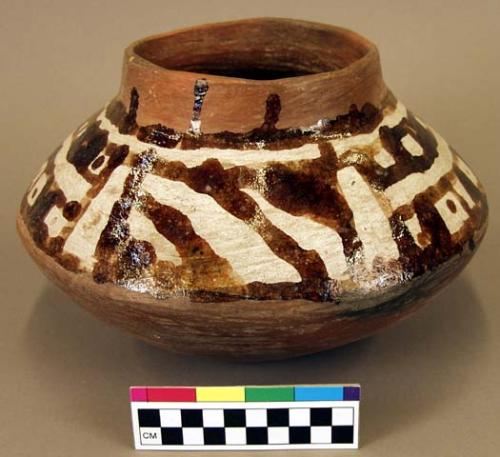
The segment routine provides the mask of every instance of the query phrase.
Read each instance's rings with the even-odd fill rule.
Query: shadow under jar
[[[214,355],[251,360],[276,359],[316,352],[361,339],[411,314],[465,266],[483,237],[487,221],[487,203],[481,184],[452,148],[431,128],[405,108],[384,85],[377,48],[361,36],[342,28],[295,20],[264,18],[199,26],[139,40],[126,49],[120,92],[107,106],[76,129],[42,167],[23,198],[17,228],[28,251],[47,276],[92,313],[150,343],[178,352]]]

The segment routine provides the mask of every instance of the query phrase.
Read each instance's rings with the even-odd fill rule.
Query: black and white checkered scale
[[[166,446],[212,446],[282,445],[329,444],[352,444],[354,439],[354,407],[319,407],[220,409],[177,409],[173,408],[163,409],[138,409],[138,417],[141,437],[151,444]]]

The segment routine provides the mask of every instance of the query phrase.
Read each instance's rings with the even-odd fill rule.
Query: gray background
[[[499,452],[499,319],[499,219],[498,132],[500,128],[499,1],[346,2],[338,1],[277,2],[272,0],[232,1],[23,1],[3,0],[0,18],[0,114],[2,163],[0,185],[1,236],[0,401],[0,454],[8,456],[27,455],[48,456],[133,455],[127,388],[134,384],[191,384],[195,385],[338,382],[360,382],[363,387],[360,452],[338,452],[334,455],[385,456],[496,456]],[[368,340],[322,354],[284,362],[249,365],[170,355],[140,342],[91,318],[44,279],[22,248],[14,229],[15,216],[22,194],[44,159],[75,126],[105,103],[118,89],[123,48],[131,41],[150,34],[204,22],[267,15],[317,20],[353,28],[379,45],[386,82],[406,104],[438,130],[460,152],[487,187],[491,211],[490,228],[484,244],[466,271],[426,308],[411,319]]]

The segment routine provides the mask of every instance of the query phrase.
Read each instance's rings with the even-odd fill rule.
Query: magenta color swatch
[[[131,387],[130,390],[130,399],[131,401],[140,402],[146,402],[148,401],[147,388],[141,387]]]

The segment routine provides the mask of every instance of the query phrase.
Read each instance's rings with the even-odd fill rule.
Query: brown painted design
[[[73,164],[77,171],[88,181],[92,183],[94,181],[95,175],[91,172],[88,169],[90,165],[98,156],[102,150],[106,147],[108,140],[108,132],[100,128],[100,122],[96,121],[92,121],[84,131],[75,139],[73,141],[67,153],[67,159],[69,163]]]
[[[371,105],[365,104],[360,111],[354,104],[346,115],[338,115],[335,119],[321,120],[321,127],[306,129],[279,129],[275,127],[278,120],[281,106],[277,94],[271,94],[266,101],[266,109],[262,126],[242,134],[224,131],[219,133],[209,134],[203,134],[195,137],[188,135],[182,135],[181,149],[197,149],[203,147],[222,149],[250,149],[287,150],[293,149],[309,143],[318,143],[336,137],[344,135],[354,135],[373,131],[382,119],[382,112]]]
[[[452,200],[448,199],[447,200],[446,202],[447,206],[452,213],[456,213],[457,209],[456,205]]]
[[[411,173],[424,172],[430,168],[438,155],[437,146],[437,142],[434,135],[431,130],[423,126],[410,111],[407,111],[407,115],[397,126],[390,128],[386,126],[382,126],[379,130],[380,138],[383,146],[392,156],[395,162],[383,172],[376,170],[376,174],[381,177],[378,180],[372,177],[371,181],[375,186],[378,182],[382,189],[384,189],[395,183],[400,181]],[[407,135],[411,135],[422,148],[423,152],[423,156],[413,156],[402,146],[401,139]]]
[[[120,123],[119,129],[120,133],[125,134],[131,133],[137,129],[137,124],[136,120],[137,116],[137,112],[139,105],[139,94],[136,88],[132,88],[130,95],[130,102],[129,109],[127,113],[123,118]]]
[[[49,157],[44,172],[47,176],[47,181],[41,190],[33,205],[28,205],[27,200],[27,196],[25,196],[21,205],[21,213],[26,224],[31,237],[36,246],[46,254],[52,257],[65,268],[71,271],[77,271],[79,263],[78,258],[68,253],[63,253],[64,240],[60,236],[52,238],[48,235],[48,229],[44,221],[51,208],[55,206],[62,209],[66,203],[66,199],[64,195],[57,187],[54,180],[54,160],[59,148]]]
[[[104,156],[100,156],[92,162],[91,167],[94,171],[95,170],[102,166],[105,160],[105,158]]]
[[[294,167],[281,163],[272,163],[264,171],[264,196],[273,205],[296,216],[306,216],[332,228],[340,235],[344,248],[344,252],[348,260],[354,261],[361,248],[361,242],[358,237],[354,226],[353,215],[343,196],[337,187],[336,174],[339,167],[337,156],[332,146],[327,141],[318,145],[321,152],[320,158],[309,161],[304,160]],[[262,187],[258,181],[255,170],[247,169],[242,171],[243,183],[258,188]]]
[[[162,147],[170,148],[174,148],[178,144],[181,139],[181,135],[171,129],[160,124],[141,127],[140,128],[137,134],[137,139],[142,142],[156,145]]]
[[[173,148],[179,145],[181,149],[198,149],[204,147],[223,149],[252,149],[287,150],[299,147],[308,143],[321,142],[334,137],[372,132],[382,119],[384,111],[367,103],[359,110],[356,105],[352,105],[348,113],[339,115],[333,119],[325,119],[317,129],[280,129],[276,128],[281,110],[280,98],[278,94],[270,94],[267,98],[262,126],[245,133],[236,133],[225,131],[219,133],[194,135],[188,132],[180,132],[161,124],[142,126],[137,129],[136,136],[139,141],[167,148]],[[107,118],[122,131],[122,126],[132,111],[138,109],[134,106],[130,106],[128,112],[119,99],[115,99],[109,105],[106,112]],[[383,103],[383,109],[393,109],[396,101],[393,95],[389,93]],[[133,87],[132,91],[135,95],[138,91]],[[130,99],[135,100],[134,96],[131,92]],[[135,129],[130,129],[128,133],[134,133]]]
[[[73,220],[80,214],[81,210],[81,204],[77,201],[70,201],[65,204],[63,210],[63,216],[68,220]]]
[[[63,252],[64,244],[75,226],[94,198],[104,186],[114,169],[123,163],[128,153],[128,146],[111,143],[102,147],[102,138],[108,134],[100,129],[93,116],[92,121],[82,134],[74,138],[67,154],[68,158],[71,150],[72,163],[80,174],[93,184],[84,199],[80,202],[73,201],[67,202],[63,192],[59,188],[55,180],[54,171],[55,156],[59,153],[61,146],[52,154],[48,161],[44,171],[47,177],[47,181],[32,206],[28,205],[26,195],[21,205],[21,214],[36,245],[47,254],[52,256],[62,265],[71,271],[80,271],[80,261],[76,256]],[[50,209],[55,206],[62,210],[62,214],[68,222],[59,235],[51,238],[48,234],[48,229],[44,221]],[[94,175],[89,169],[84,167],[84,163],[90,163],[87,157],[94,156],[102,152],[103,147],[105,147],[104,154],[108,159],[106,166],[102,169],[99,175]]]
[[[245,179],[240,179],[240,172],[244,169],[235,169],[225,170],[216,159],[209,159],[198,167],[186,168],[181,162],[158,162],[153,171],[164,178],[182,181],[195,191],[209,195],[222,207],[231,214],[245,222],[259,234],[275,254],[295,267],[303,279],[312,278],[328,278],[326,270],[322,260],[315,251],[304,251],[290,236],[273,226],[254,201],[245,193],[239,190]]]
[[[356,230],[352,213],[336,181],[337,170],[352,165],[376,189],[382,190],[416,172],[423,172],[430,168],[437,156],[437,142],[432,132],[421,124],[411,113],[394,127],[380,127],[379,132],[382,144],[395,160],[394,165],[384,168],[377,164],[370,149],[347,151],[339,158],[327,139],[339,135],[371,132],[382,119],[382,112],[367,104],[359,111],[354,105],[347,114],[321,123],[319,131],[312,132],[276,128],[281,110],[280,96],[271,93],[266,100],[262,126],[245,134],[221,133],[192,135],[188,133],[180,133],[162,125],[138,126],[134,123],[137,115],[139,95],[135,89],[131,94],[129,110],[124,110],[116,100],[107,110],[108,118],[122,130],[135,135],[140,141],[170,148],[228,147],[244,149],[260,145],[271,150],[288,149],[312,142],[317,144],[321,155],[317,159],[286,163],[273,162],[258,170],[242,166],[226,169],[215,159],[209,159],[199,166],[190,169],[180,162],[167,162],[157,159],[151,151],[135,157],[122,197],[115,204],[95,252],[94,279],[100,283],[110,281],[136,287],[148,277],[150,281],[143,287],[159,297],[181,285],[184,294],[187,289],[193,300],[208,301],[234,300],[244,296],[260,299],[290,299],[305,298],[315,301],[337,301],[337,295],[343,286],[329,278],[324,264],[317,252],[301,248],[293,238],[273,225],[249,196],[240,189],[245,187],[255,188],[274,206],[293,215],[307,217],[332,228],[341,236],[347,263],[354,266],[363,259],[363,247]],[[236,280],[229,264],[218,256],[191,229],[183,231],[186,241],[174,235],[177,227],[186,227],[187,222],[177,210],[161,205],[150,196],[139,197],[140,182],[149,171],[167,179],[182,181],[196,192],[207,194],[232,215],[242,220],[260,235],[276,255],[292,265],[301,275],[301,283],[266,284],[262,283],[241,284]],[[432,189],[416,197],[412,207],[399,208],[389,219],[400,254],[399,262],[407,279],[421,275],[462,251],[463,245],[452,238],[434,206],[436,200],[452,187],[448,178],[441,178],[438,190]],[[73,142],[68,152],[68,159],[85,179],[95,184],[89,195],[90,199],[97,194],[113,169],[125,159],[129,147],[110,144],[105,151],[108,161],[105,171],[97,177],[89,170],[95,162],[103,157],[98,155],[105,146],[107,134],[95,119]],[[130,236],[127,219],[134,204],[151,220],[159,232],[175,245],[183,261],[180,267],[166,261],[159,261],[152,245],[145,240],[137,240]],[[415,213],[418,217],[423,230],[418,239],[428,246],[419,248],[403,222]],[[34,214],[36,220],[41,220],[56,199],[58,194],[47,194],[40,202]],[[423,149],[422,156],[414,157],[402,146],[401,139],[410,134]],[[61,250],[69,232],[64,237],[50,242],[50,252]],[[84,211],[72,202],[66,211],[69,220],[74,206],[75,218]],[[471,192],[472,183],[465,181],[464,185]],[[382,271],[398,268],[381,265]],[[389,97],[386,103],[393,105],[395,100]]]
[[[216,254],[205,240],[196,234],[189,219],[182,213],[174,208],[159,203],[150,195],[146,193],[140,198],[138,207],[145,216],[152,221],[158,231],[169,241],[174,244],[182,260],[182,264],[177,266],[170,262],[161,261],[156,264],[154,270],[158,291],[161,297],[163,291],[171,290],[183,293],[185,288],[196,290],[210,288],[215,296],[220,295],[218,289],[222,290],[227,287],[241,287],[239,283],[234,276],[231,266],[227,261]],[[178,290],[181,284],[183,289]]]
[[[487,204],[484,194],[482,194],[455,164],[453,170],[440,178],[437,185],[418,195],[414,199],[412,205],[399,208],[390,219],[394,237],[397,241],[400,254],[400,260],[407,280],[433,270],[454,256],[462,253],[466,250],[475,250],[475,238],[483,236],[477,230],[484,230],[487,212]],[[469,216],[459,234],[451,235],[444,222],[435,207],[435,203],[442,198],[449,191],[454,192]],[[410,219],[415,213],[418,217],[422,230],[418,240],[426,247],[422,248],[417,246],[405,225],[404,220]],[[457,179],[465,186],[475,203],[474,208],[469,208],[462,196],[456,193],[453,188],[453,184]]]
[[[130,172],[125,182],[123,191],[119,200],[113,205],[108,222],[101,234],[95,253],[97,261],[94,268],[93,275],[96,282],[101,283],[109,281],[116,282],[122,279],[129,269],[136,271],[146,267],[156,259],[153,247],[143,243],[139,246],[136,241],[130,238],[129,227],[127,222],[131,209],[138,199],[138,192],[145,176],[151,169],[156,159],[155,151],[147,150],[134,158]],[[137,252],[137,262],[134,262],[133,252]]]

